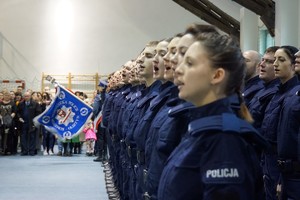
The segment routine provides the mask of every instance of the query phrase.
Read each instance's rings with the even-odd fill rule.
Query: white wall
[[[29,70],[28,67],[9,69],[0,61],[0,77],[10,77],[31,80],[33,79],[40,80],[42,72],[53,74],[64,74],[70,72],[74,74],[93,74],[97,72],[101,74],[107,74],[116,70],[129,59],[135,58],[149,40],[158,40],[163,38],[172,36],[177,33],[183,31],[188,24],[195,22],[201,22],[200,19],[171,0],[58,0],[0,0],[0,31],[10,42],[24,57],[32,66]],[[227,12],[232,7],[228,4],[234,4],[230,12],[235,18],[239,19],[239,10],[240,6],[230,0],[222,1],[223,5],[217,5],[221,1],[217,0],[211,1]]]
[[[194,22],[201,22],[200,19],[171,0],[56,0],[0,0],[0,31],[24,58],[16,58],[16,53],[11,53],[6,61],[12,62],[15,68],[8,68],[5,62],[0,59],[0,79],[23,79],[32,84],[40,83],[42,72],[52,74],[92,74],[96,73],[107,74],[116,70],[129,59],[135,58],[147,42],[151,40],[157,40],[171,36],[184,30],[187,25]],[[231,0],[209,0],[234,18],[240,21],[240,12],[241,6]],[[300,26],[298,26],[298,43],[300,43]],[[22,59],[27,61],[24,65]],[[298,12],[298,17],[300,22],[300,16]],[[300,2],[298,6],[300,11]],[[2,52],[0,48],[0,57]]]
[[[276,0],[276,6],[275,27],[275,44],[280,46],[281,45],[292,45],[297,47],[299,42],[299,37],[297,37],[299,34],[299,27],[300,29],[299,22],[299,10],[296,8],[299,8],[299,4],[300,0],[289,0],[288,2],[283,0]]]

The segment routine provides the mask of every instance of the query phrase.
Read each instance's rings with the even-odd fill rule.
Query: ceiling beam
[[[226,33],[233,35],[238,38],[240,38],[240,23],[232,17],[224,12],[216,6],[209,1],[207,0],[172,0],[177,3],[194,14],[210,24],[214,25]]]
[[[232,0],[239,4],[255,13],[260,16],[260,18],[262,21],[266,26],[271,36],[274,37],[275,35],[275,2],[272,0],[250,0],[252,1],[246,0]]]

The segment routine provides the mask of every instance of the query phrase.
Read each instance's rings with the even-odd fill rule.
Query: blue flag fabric
[[[54,134],[58,135],[62,140],[70,139],[82,132],[82,130],[87,122],[92,116],[92,108],[62,86],[58,85],[57,90],[55,97],[52,102],[46,110],[41,114],[34,119],[34,121],[45,126],[46,129]]]

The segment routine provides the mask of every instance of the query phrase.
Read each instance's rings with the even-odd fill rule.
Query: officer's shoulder
[[[195,108],[196,107],[192,104],[188,102],[185,102],[183,103],[173,107],[168,111],[168,115],[171,117],[176,117],[181,115],[187,112],[191,109]]]

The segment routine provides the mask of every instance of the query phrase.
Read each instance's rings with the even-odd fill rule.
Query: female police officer
[[[299,50],[297,48],[290,46],[284,46],[276,51],[275,56],[276,59],[274,63],[276,75],[281,81],[280,89],[287,88],[292,88],[285,93],[281,108],[277,132],[277,142],[278,164],[281,174],[282,194],[281,199],[300,199],[300,190],[299,192],[300,184],[300,136],[300,86],[299,81],[294,74],[295,58],[294,54]]]
[[[159,116],[153,121],[152,128],[149,132],[151,136],[146,143],[153,143],[146,148],[146,161],[148,161],[148,177],[146,183],[147,194],[151,197],[151,200],[157,199],[157,191],[160,178],[165,162],[173,150],[180,142],[186,131],[189,120],[188,117],[188,111],[192,104],[188,103],[185,103],[184,100],[178,98],[178,89],[170,91],[172,93],[167,101],[166,105],[159,111]],[[213,27],[209,25],[195,24],[190,24],[187,28],[183,36],[178,35],[168,44],[168,52],[164,57],[166,69],[171,66],[173,75],[177,65],[182,62],[184,54],[188,48],[195,40],[197,35],[206,32],[213,32],[217,33],[217,30]],[[164,72],[166,77],[170,70]],[[177,79],[175,79],[176,83],[177,83]],[[174,76],[172,76],[173,80]],[[147,157],[150,153],[149,157]]]
[[[197,41],[190,46],[184,57],[184,61],[176,70],[179,82],[178,86],[179,92],[179,97],[193,103],[196,107],[191,113],[192,120],[189,125],[188,135],[171,154],[164,169],[159,183],[158,198],[166,200],[186,199],[260,199],[263,189],[259,166],[259,162],[252,144],[257,142],[264,143],[264,141],[247,122],[237,117],[231,107],[231,96],[240,93],[240,88],[243,82],[245,67],[244,59],[237,42],[228,36],[212,33],[208,33],[198,37]],[[242,113],[240,117],[251,118],[248,113]],[[242,109],[247,110],[244,106]]]
[[[295,59],[294,54],[298,51],[296,47],[290,46],[282,46],[274,53],[275,62],[273,63],[274,67],[275,76],[280,80],[280,84],[277,91],[270,101],[265,110],[264,117],[262,121],[261,128],[260,132],[273,147],[273,152],[263,152],[262,157],[262,163],[265,191],[266,199],[269,200],[277,199],[277,194],[276,192],[277,186],[280,181],[280,170],[277,165],[278,155],[277,147],[279,141],[277,137],[278,133],[278,127],[279,119],[281,114],[283,102],[290,90],[295,87],[298,83],[297,77],[294,76],[295,73],[294,68]]]

